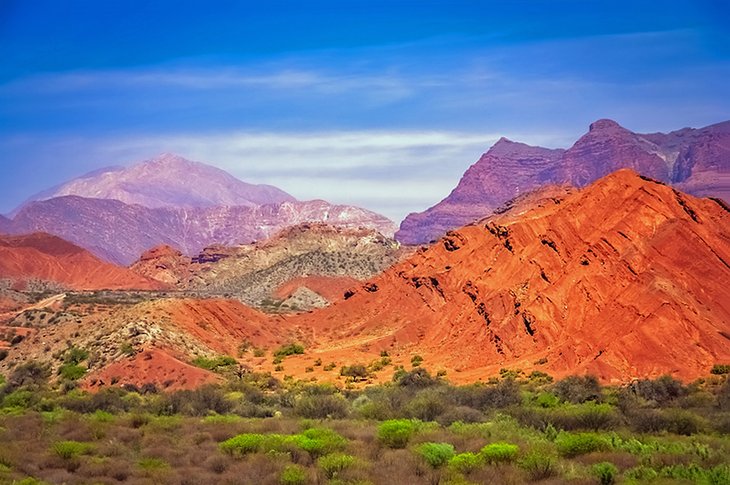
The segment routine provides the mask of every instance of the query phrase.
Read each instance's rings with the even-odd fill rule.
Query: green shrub
[[[209,358],[201,356],[195,358],[192,362],[192,364],[198,367],[208,370],[212,371],[216,371],[221,370],[227,367],[235,365],[237,362],[234,358],[226,355]]]
[[[289,343],[291,344],[284,345],[279,348],[272,354],[276,357],[284,357],[299,354],[304,354],[305,349],[301,344],[293,343]]]
[[[379,441],[389,448],[405,448],[412,437],[418,429],[418,422],[413,420],[399,419],[383,421],[378,427],[377,434]]]
[[[416,453],[422,457],[431,467],[438,468],[448,463],[455,455],[454,445],[447,443],[438,443],[428,442],[418,445],[415,449]]]
[[[613,464],[609,462],[603,462],[592,465],[591,472],[598,480],[601,485],[610,485],[615,483],[616,477],[618,473],[617,467]]]
[[[259,451],[263,444],[266,438],[265,435],[259,434],[246,433],[235,436],[219,444],[221,450],[229,454],[238,456]]]
[[[90,444],[76,441],[61,441],[53,444],[52,450],[56,455],[65,460],[69,460],[91,451],[92,447]]]
[[[560,404],[560,399],[552,393],[548,392],[541,392],[537,397],[535,401],[538,406],[544,408],[554,408]]]
[[[281,485],[302,485],[306,484],[307,480],[307,475],[306,470],[302,467],[298,465],[287,465],[282,472],[279,481]]]
[[[89,352],[83,349],[76,347],[70,347],[65,351],[64,356],[64,363],[69,364],[76,365],[85,360],[89,358]]]
[[[710,372],[715,375],[719,375],[730,374],[730,364],[715,364],[712,368]]]
[[[64,379],[73,381],[79,379],[84,376],[86,372],[85,368],[75,364],[68,363],[63,365],[59,368],[58,373]]]
[[[558,451],[562,456],[569,457],[574,457],[580,455],[598,451],[604,451],[611,448],[611,443],[609,439],[603,436],[593,433],[566,433],[564,432],[559,434],[555,441]]]
[[[289,437],[286,441],[309,453],[314,457],[320,456],[338,451],[344,448],[347,443],[347,440],[334,431],[328,428],[318,428],[308,429],[296,435]]]
[[[322,469],[326,478],[333,479],[337,477],[339,473],[353,465],[356,460],[354,456],[340,453],[333,453],[319,458],[317,462],[319,467]]]
[[[2,401],[3,407],[8,408],[27,408],[31,406],[33,402],[37,399],[37,395],[30,391],[26,390],[16,390],[6,395]]]
[[[448,465],[450,469],[456,472],[467,475],[480,467],[484,464],[484,460],[481,454],[468,452],[464,453],[461,453],[454,456],[450,459]]]
[[[557,475],[557,470],[556,461],[553,457],[537,451],[533,451],[524,456],[518,463],[520,467],[526,472],[531,481],[535,481],[544,480],[553,477]]]
[[[485,461],[490,463],[511,462],[516,458],[519,451],[519,447],[513,444],[501,442],[489,444],[483,447],[480,452],[481,455]]]
[[[411,363],[413,367],[417,367],[421,365],[423,361],[424,360],[422,356],[418,355],[414,355],[411,359]]]
[[[366,380],[370,377],[370,373],[365,365],[361,364],[354,364],[349,366],[343,366],[340,371],[340,375],[346,377],[350,378],[355,381],[359,381]]]

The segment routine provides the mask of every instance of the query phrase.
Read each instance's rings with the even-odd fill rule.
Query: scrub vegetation
[[[183,391],[160,393],[154,386],[110,388],[92,394],[62,383],[52,386],[50,371],[39,364],[31,363],[15,368],[0,384],[0,483],[199,484],[378,484],[393,483],[424,484],[519,483],[545,481],[549,483],[683,483],[730,484],[730,382],[726,373],[714,373],[688,386],[669,377],[637,381],[623,387],[603,387],[591,376],[569,377],[556,382],[544,373],[530,375],[507,371],[486,383],[456,386],[432,375],[423,365],[396,372],[391,383],[358,389],[290,380],[283,382],[268,374],[245,373],[221,385]],[[89,357],[77,352],[68,352],[68,364],[78,365]],[[223,364],[216,361],[201,361],[198,365]]]

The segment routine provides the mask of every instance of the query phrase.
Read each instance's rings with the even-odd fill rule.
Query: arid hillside
[[[80,290],[114,289],[119,290],[133,289],[148,290],[166,288],[164,284],[134,273],[127,269],[100,260],[87,251],[60,238],[42,233],[36,233],[22,236],[0,236],[0,279],[8,280],[22,289],[30,285],[41,285]]]
[[[413,360],[457,383],[485,381],[506,369],[546,372],[556,377],[592,373],[608,384],[668,374],[686,381],[706,375],[713,365],[730,361],[730,300],[727,285],[730,280],[730,212],[722,201],[696,198],[629,170],[620,170],[580,190],[553,187],[519,198],[501,213],[455,231],[365,282],[359,282],[328,307],[294,315],[266,315],[231,299],[184,298],[175,295],[113,292],[73,293],[34,304],[16,301],[4,324],[24,337],[10,347],[1,369],[29,360],[49,361],[56,370],[70,342],[90,352],[84,387],[153,382],[161,389],[189,388],[220,378],[210,370],[223,361],[229,372],[268,371],[281,378],[285,376],[322,382],[342,380],[341,367],[361,364],[369,368],[368,382],[390,381],[397,365],[411,366]],[[311,294],[285,285],[271,285],[279,297],[307,299]],[[287,252],[281,244],[270,240],[257,249],[275,259]],[[310,291],[324,293],[331,280],[312,278]],[[301,351],[281,354],[282,345],[301,343]],[[282,240],[307,242],[283,233]],[[155,253],[159,258],[171,256],[167,250]]]
[[[364,228],[350,229],[321,224],[302,224],[285,229],[263,241],[252,244],[233,246],[213,246],[205,249],[195,257],[189,257],[168,246],[157,247],[146,252],[130,268],[136,273],[169,284],[178,289],[237,298],[249,305],[273,311],[307,310],[341,298],[354,281],[372,278],[408,253],[395,241],[373,230]],[[314,301],[294,301],[289,298],[299,289],[313,293]]]
[[[500,368],[538,369],[557,375],[593,372],[606,382],[669,373],[687,380],[705,374],[715,362],[730,360],[730,300],[727,285],[730,280],[730,213],[725,205],[715,200],[698,199],[627,170],[620,170],[583,189],[512,207],[504,213],[449,233],[441,240],[366,284],[347,300],[313,314],[297,316],[290,322],[301,329],[311,329],[310,338],[318,350],[350,355],[357,351],[389,351],[391,355],[420,354],[428,367],[448,369],[451,380],[470,381],[496,374]]]

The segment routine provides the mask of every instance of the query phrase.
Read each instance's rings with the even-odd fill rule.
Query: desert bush
[[[182,390],[162,395],[153,407],[153,411],[157,414],[162,415],[168,415],[182,414],[192,416],[203,416],[210,413],[225,414],[229,413],[233,407],[233,403],[226,398],[222,390],[216,386],[209,385],[193,390]]]
[[[653,380],[649,379],[644,379],[633,382],[628,388],[638,396],[648,401],[652,401],[661,406],[665,406],[674,400],[687,394],[688,390],[681,382],[669,376],[663,376]]]
[[[393,379],[399,386],[409,388],[423,388],[433,386],[439,383],[439,380],[431,376],[429,372],[424,368],[418,367],[410,371],[400,370],[395,373]]]
[[[423,362],[423,357],[419,355],[414,355],[411,359],[411,364],[413,367],[417,367],[421,365]]]
[[[387,447],[392,448],[405,448],[411,438],[417,431],[419,424],[416,420],[396,419],[382,422],[378,427],[377,434],[378,440]]]
[[[512,380],[506,380],[493,384],[475,384],[453,388],[450,389],[453,398],[458,404],[480,410],[492,408],[503,408],[522,403],[522,398],[518,384]]]
[[[60,376],[64,379],[73,381],[79,379],[84,376],[86,372],[85,368],[76,364],[68,363],[59,367],[58,374]]]
[[[305,349],[303,345],[295,343],[289,343],[291,344],[284,345],[277,349],[274,353],[274,357],[280,357],[282,358],[288,356],[300,354],[304,354]]]
[[[710,372],[712,374],[717,375],[721,375],[730,374],[730,364],[715,364],[712,368]]]
[[[196,366],[207,370],[214,371],[219,371],[223,369],[237,364],[237,361],[232,357],[225,355],[212,358],[208,358],[201,356],[195,358],[191,363]]]
[[[227,453],[235,456],[239,456],[250,453],[254,453],[260,450],[267,438],[262,434],[257,434],[248,433],[235,436],[219,444],[221,450]]]
[[[297,447],[307,452],[314,458],[330,453],[342,450],[347,443],[346,439],[334,431],[328,428],[315,427],[307,429],[300,433],[289,438],[288,441]]]
[[[553,391],[556,396],[562,400],[578,404],[591,400],[596,401],[600,401],[601,397],[601,387],[596,377],[591,375],[584,376],[569,376],[557,382],[553,387]]]
[[[52,451],[59,457],[65,460],[69,460],[90,452],[92,448],[91,444],[75,441],[60,441],[53,444]]]
[[[365,365],[361,364],[355,364],[348,366],[343,366],[340,371],[340,375],[351,379],[355,381],[361,381],[366,380],[370,377],[370,373]]]
[[[292,464],[285,467],[280,476],[279,483],[282,485],[303,485],[308,482],[306,469],[298,465],[294,465]]]
[[[605,451],[611,449],[611,442],[607,437],[594,433],[573,433],[561,432],[558,436],[555,441],[558,452],[563,456],[568,457],[574,457],[580,455],[598,451]]]
[[[322,419],[326,418],[341,419],[346,417],[349,412],[349,404],[343,396],[337,394],[335,395],[309,395],[301,396],[296,402],[294,408],[294,413],[298,416],[311,419]]]
[[[77,365],[83,361],[89,358],[89,353],[87,350],[73,346],[67,349],[64,353],[64,361],[66,364]]]
[[[484,414],[477,410],[467,406],[449,406],[445,412],[438,416],[437,421],[444,426],[448,426],[455,422],[470,423],[474,423],[483,422],[485,418]]]
[[[323,472],[326,478],[331,480],[336,478],[341,472],[350,467],[356,462],[355,456],[339,453],[333,453],[331,454],[320,457],[317,461],[318,466]]]
[[[428,442],[418,445],[415,449],[416,453],[433,468],[438,468],[447,464],[455,455],[455,450],[453,445],[449,443],[438,443]]]
[[[485,461],[489,463],[497,463],[514,461],[519,451],[519,446],[508,443],[501,442],[497,443],[493,443],[485,446],[481,449],[480,454]]]
[[[722,410],[730,411],[730,378],[724,382],[724,383],[719,390],[717,396],[717,403],[718,407]]]
[[[616,466],[612,463],[608,462],[602,462],[593,465],[591,469],[591,473],[596,477],[601,485],[610,485],[614,483],[618,474],[618,470]]]
[[[450,404],[444,392],[437,388],[429,388],[419,392],[404,408],[406,416],[424,421],[433,421],[446,411]]]
[[[528,477],[531,481],[538,481],[547,479],[556,476],[558,472],[556,460],[551,456],[539,451],[532,451],[524,456],[518,463],[519,467],[523,469],[527,473]]]
[[[484,465],[484,460],[482,454],[467,452],[454,455],[449,461],[448,465],[450,470],[462,474],[467,475]]]
[[[9,392],[22,387],[32,390],[39,390],[45,387],[50,376],[50,370],[48,365],[39,363],[35,361],[30,361],[14,368],[7,380],[4,390],[4,392]]]
[[[666,421],[666,428],[669,432],[682,435],[692,435],[698,433],[703,426],[701,419],[696,415],[688,411],[677,409],[671,409],[664,412]]]

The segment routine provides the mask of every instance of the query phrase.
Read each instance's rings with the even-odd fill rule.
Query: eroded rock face
[[[309,298],[313,303],[302,302],[298,309],[307,309],[323,305],[340,297],[351,282],[370,278],[399,260],[404,253],[396,242],[371,229],[351,229],[321,224],[306,224],[288,227],[264,241],[251,244],[225,247],[217,246],[206,248],[191,258],[168,246],[162,246],[146,252],[130,269],[146,277],[173,284],[179,289],[233,296],[253,306],[278,307],[280,302],[288,299],[301,287],[320,295],[321,299]]]
[[[528,201],[503,213],[458,230],[369,282],[378,287],[377,293],[360,288],[346,299],[314,314],[295,317],[291,324],[312,329],[344,352],[348,339],[372,350],[388,349],[391,355],[418,353],[434,368],[455,369],[448,376],[461,381],[474,381],[480,376],[497,374],[499,367],[543,370],[555,375],[592,372],[606,382],[669,373],[686,380],[705,375],[714,363],[730,359],[730,301],[727,297],[727,283],[730,279],[730,212],[717,201],[696,198],[623,169],[579,191]]]
[[[712,196],[728,200],[730,196],[730,121],[698,129],[687,128],[670,133],[636,134],[624,128],[614,121],[604,119],[591,123],[589,131],[567,150],[549,150],[501,139],[466,172],[452,193],[436,205],[421,213],[410,214],[402,223],[395,237],[406,244],[421,244],[442,236],[447,230],[456,228],[487,215],[508,200],[547,184],[583,186],[620,168],[630,168],[646,176],[668,183],[697,196]]]

